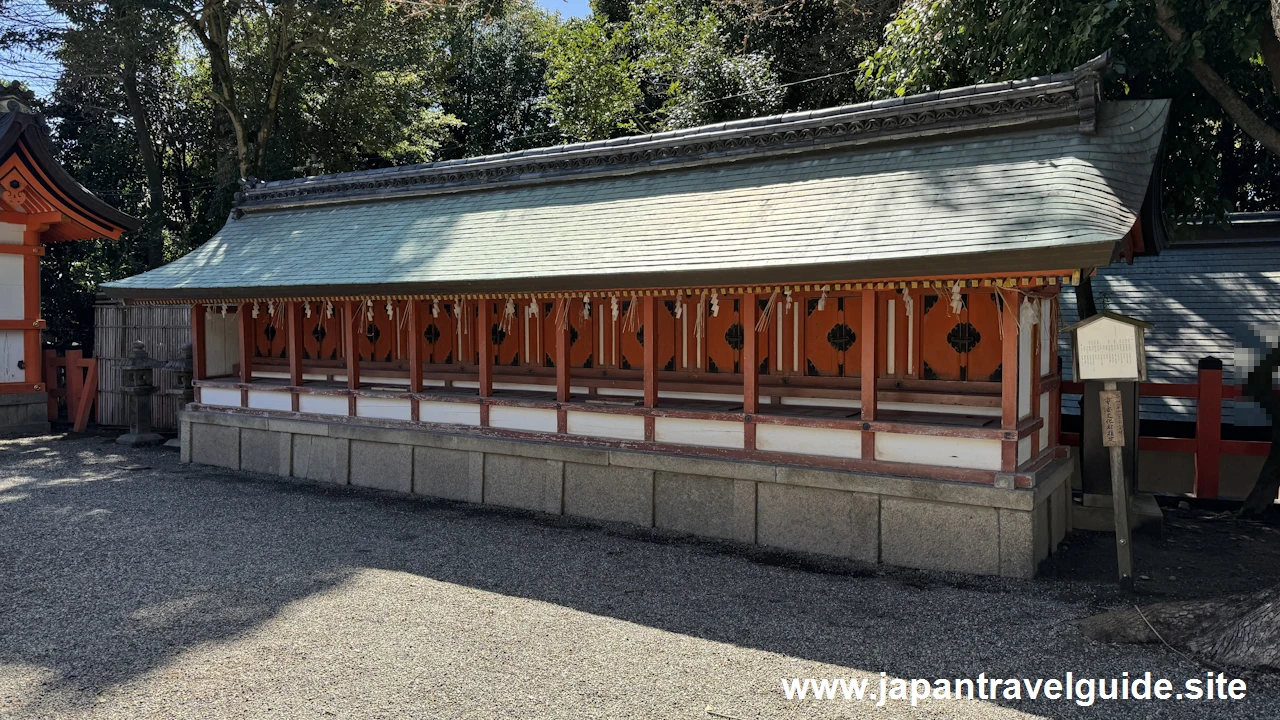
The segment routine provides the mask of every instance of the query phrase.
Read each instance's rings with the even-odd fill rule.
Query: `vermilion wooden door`
[[[861,366],[861,298],[847,295],[829,294],[826,298],[812,297],[800,301],[806,315],[804,319],[804,332],[805,374],[813,376],[844,377],[860,376]]]
[[[927,294],[923,295],[922,322],[922,379],[999,381],[1001,370],[1002,345],[1000,322],[1001,300],[987,287],[961,293],[962,307],[958,313],[952,309],[949,294]]]
[[[311,303],[311,317],[302,317],[304,359],[336,360],[342,357],[341,328],[341,318],[339,309],[334,308],[334,317],[328,317],[328,306],[324,303]]]

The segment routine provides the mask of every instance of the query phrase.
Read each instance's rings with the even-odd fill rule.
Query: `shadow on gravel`
[[[251,631],[297,600],[335,589],[354,573],[370,567],[398,571],[500,594],[532,599],[699,638],[755,648],[807,660],[904,677],[1060,677],[1068,671],[1114,676],[1125,670],[1188,678],[1200,670],[1158,650],[1097,647],[1077,634],[1069,621],[1124,599],[1108,586],[1063,579],[1027,582],[916,573],[679,538],[667,534],[343,488],[297,484],[178,464],[176,453],[124,451],[97,439],[5,443],[0,465],[0,662],[48,667],[58,688],[88,703],[101,690],[162,666],[197,644],[229,640]],[[1059,717],[1088,709],[1023,701],[1009,706]],[[1195,717],[1209,717],[1230,708],[1199,708]]]

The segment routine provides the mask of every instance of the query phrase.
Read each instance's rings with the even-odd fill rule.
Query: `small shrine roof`
[[[116,209],[95,196],[72,177],[54,157],[42,118],[30,109],[28,94],[15,83],[0,86],[0,211],[45,216],[51,219],[42,235],[43,243],[103,237],[117,239],[124,231],[139,228],[140,221]]]

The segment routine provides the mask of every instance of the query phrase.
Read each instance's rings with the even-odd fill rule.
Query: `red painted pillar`
[[[364,303],[360,301],[344,301],[343,306],[343,319],[345,330],[343,334],[344,350],[346,365],[348,390],[352,391],[348,399],[348,410],[350,415],[355,416],[357,412],[357,400],[354,391],[360,387],[360,374],[359,337],[364,334]]]
[[[1222,362],[1215,357],[1206,357],[1199,360],[1196,424],[1196,466],[1194,491],[1197,498],[1217,498],[1219,490],[1219,475],[1221,451],[1222,393]]]
[[[414,393],[422,392],[423,385],[423,369],[422,352],[423,333],[421,313],[422,312],[421,301],[413,299],[407,300],[408,352],[410,391]]]
[[[1002,322],[1003,326],[1001,376],[1001,427],[1005,434],[1002,440],[1002,453],[1001,470],[1006,473],[1014,472],[1017,466],[1018,442],[1017,434],[1018,416],[1019,344],[1019,313],[1022,300],[1019,292],[1012,291],[997,290],[1003,302]]]
[[[492,381],[493,365],[493,354],[492,331],[494,313],[493,312],[493,299],[480,299],[479,304],[479,316],[477,325],[476,340],[478,346],[479,366],[479,397],[491,397],[493,393]]]
[[[759,412],[759,379],[758,334],[756,330],[759,312],[757,296],[749,291],[742,295],[740,319],[743,329],[743,346],[741,357],[743,380],[744,414],[750,416]],[[756,424],[749,416],[744,424],[744,449],[755,450]]]
[[[875,460],[875,434],[869,428],[868,424],[877,420],[878,398],[877,388],[879,347],[877,291],[867,288],[862,291],[862,309],[861,329],[862,351],[860,387],[861,418],[864,423],[861,456],[862,460]]]
[[[43,386],[43,343],[40,325],[41,309],[40,260],[40,241],[41,231],[45,226],[41,225],[33,227],[29,225],[23,234],[23,244],[31,250],[23,256],[23,290],[24,296],[23,319],[29,323],[24,331],[24,381],[36,390],[48,389]]]
[[[297,388],[303,386],[303,357],[304,353],[303,340],[304,331],[302,313],[302,304],[298,302],[283,303],[286,320],[287,338],[287,354],[291,388]],[[291,409],[295,412],[299,410],[300,402],[298,391],[290,391]]]
[[[1039,322],[1032,328],[1030,366],[1026,371],[1031,379],[1030,401],[1031,405],[1031,417],[1043,419],[1043,411],[1047,408],[1041,408],[1041,345],[1041,334],[1046,331]],[[1039,445],[1040,433],[1037,431],[1030,436],[1031,447],[1030,458],[1034,459],[1038,457],[1041,449]],[[1039,302],[1046,302],[1043,298]]]
[[[363,334],[363,303],[358,301],[346,301],[343,305],[343,320],[345,324],[345,331],[343,335],[345,357],[349,390],[359,389],[360,381],[359,337]]]
[[[642,320],[644,333],[643,354],[644,370],[644,407],[649,408],[657,407],[658,401],[657,362],[657,351],[658,345],[657,336],[656,309],[657,299],[651,295],[645,295],[642,300]]]
[[[207,378],[206,335],[206,306],[199,304],[193,304],[191,308],[193,369],[193,380],[203,380]]]
[[[642,299],[642,318],[644,334],[643,352],[644,406],[651,409],[658,406],[657,351],[658,345],[656,321],[656,298],[650,295]],[[654,441],[656,437],[656,418],[652,415],[646,415],[644,419],[645,425],[644,429],[646,441]]]
[[[291,386],[297,387],[303,385],[303,323],[301,302],[289,302],[285,304],[288,348],[287,352]]]
[[[755,329],[759,313],[756,295],[749,292],[742,295],[740,319],[743,329],[743,346],[741,357],[744,387],[744,413],[751,414],[759,412],[759,379],[758,334]]]
[[[1048,446],[1053,447],[1061,445],[1060,433],[1062,385],[1060,362],[1058,354],[1058,341],[1057,312],[1058,294],[1055,292],[1043,301],[1051,303],[1049,310],[1049,324],[1045,331],[1050,334],[1049,341],[1050,362],[1049,360],[1050,375],[1058,379],[1057,387],[1050,392],[1050,406],[1046,420]]]
[[[256,339],[255,326],[253,315],[253,302],[240,303],[237,314],[237,319],[240,343],[240,382],[247,383],[252,382],[252,360],[254,353]]]
[[[572,299],[564,298],[559,300],[554,309],[556,322],[563,318],[563,325],[556,324],[555,335],[556,341],[554,362],[556,371],[557,387],[557,401],[561,403],[570,401],[571,351],[571,339],[572,327],[569,314],[572,310]]]

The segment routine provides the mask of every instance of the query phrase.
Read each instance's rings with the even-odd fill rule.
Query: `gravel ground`
[[[0,717],[117,718],[808,718],[865,717],[1008,718],[1280,718],[1280,683],[1272,676],[1253,677],[1244,702],[1111,702],[1084,709],[1066,701],[929,701],[916,708],[892,700],[883,708],[854,701],[790,701],[781,692],[782,677],[881,678],[976,677],[1120,676],[1121,671],[1176,679],[1203,676],[1203,669],[1160,647],[1110,647],[1082,639],[1070,622],[1125,600],[1104,583],[1059,578],[1019,582],[868,567],[676,537],[670,534],[342,488],[295,483],[178,463],[172,450],[125,450],[102,439],[52,437],[0,442]]]

